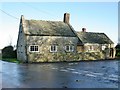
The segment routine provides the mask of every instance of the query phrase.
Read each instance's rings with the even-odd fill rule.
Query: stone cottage
[[[26,20],[22,14],[20,21],[18,38],[17,45],[17,59],[22,61],[25,62],[51,62],[66,61],[70,61],[89,60],[103,59],[105,58],[114,57],[113,48],[113,43],[105,34],[101,33],[91,33],[85,32],[85,29],[83,30],[84,32],[76,32],[73,27],[69,24],[70,15],[69,13],[65,13],[64,16],[63,21],[52,21],[34,20]],[[100,36],[99,37],[99,38],[96,37]]]
[[[67,12],[66,14],[65,12],[63,21],[51,21],[33,20],[27,20],[23,17],[25,16],[21,16],[20,24],[19,28],[19,32],[17,44],[17,59],[26,62],[49,62],[60,61],[75,60],[76,58],[76,56],[75,56],[77,52],[76,50],[77,44],[82,44],[78,37],[77,36],[75,31],[71,25],[69,23],[69,16],[70,16]]]
[[[86,28],[83,28],[81,32],[77,32],[77,34],[80,40],[82,41],[83,45],[77,45],[77,49],[78,53],[82,53],[83,55],[82,59],[83,58],[85,60],[90,59],[88,60],[92,59],[94,60],[97,59],[104,59],[115,58],[115,51],[114,44],[109,38],[108,36],[107,38],[107,35],[103,33],[87,32],[86,33]]]

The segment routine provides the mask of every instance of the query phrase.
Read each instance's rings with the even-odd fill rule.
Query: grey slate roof
[[[77,34],[79,38],[82,42],[83,43],[92,43],[105,44],[113,44],[113,42],[108,38],[106,34],[102,33],[86,32],[77,32]]]
[[[41,36],[39,35],[48,36],[70,36],[75,37],[76,35],[73,31],[71,27],[67,24],[61,21],[49,21],[35,20],[25,20],[27,28],[28,28],[28,34],[31,35],[36,35]]]

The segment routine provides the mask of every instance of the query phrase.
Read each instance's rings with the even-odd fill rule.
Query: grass
[[[17,64],[22,63],[20,61],[15,58],[2,58],[2,61],[12,62],[15,63],[19,63]]]

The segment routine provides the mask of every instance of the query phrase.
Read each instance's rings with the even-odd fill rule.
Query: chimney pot
[[[69,24],[70,14],[68,13],[64,13],[64,18],[63,22]]]
[[[82,28],[82,32],[86,32],[86,28]]]

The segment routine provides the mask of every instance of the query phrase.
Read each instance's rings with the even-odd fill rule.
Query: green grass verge
[[[20,61],[15,58],[2,58],[2,61],[12,62],[15,63],[19,63],[17,64],[22,63]]]

